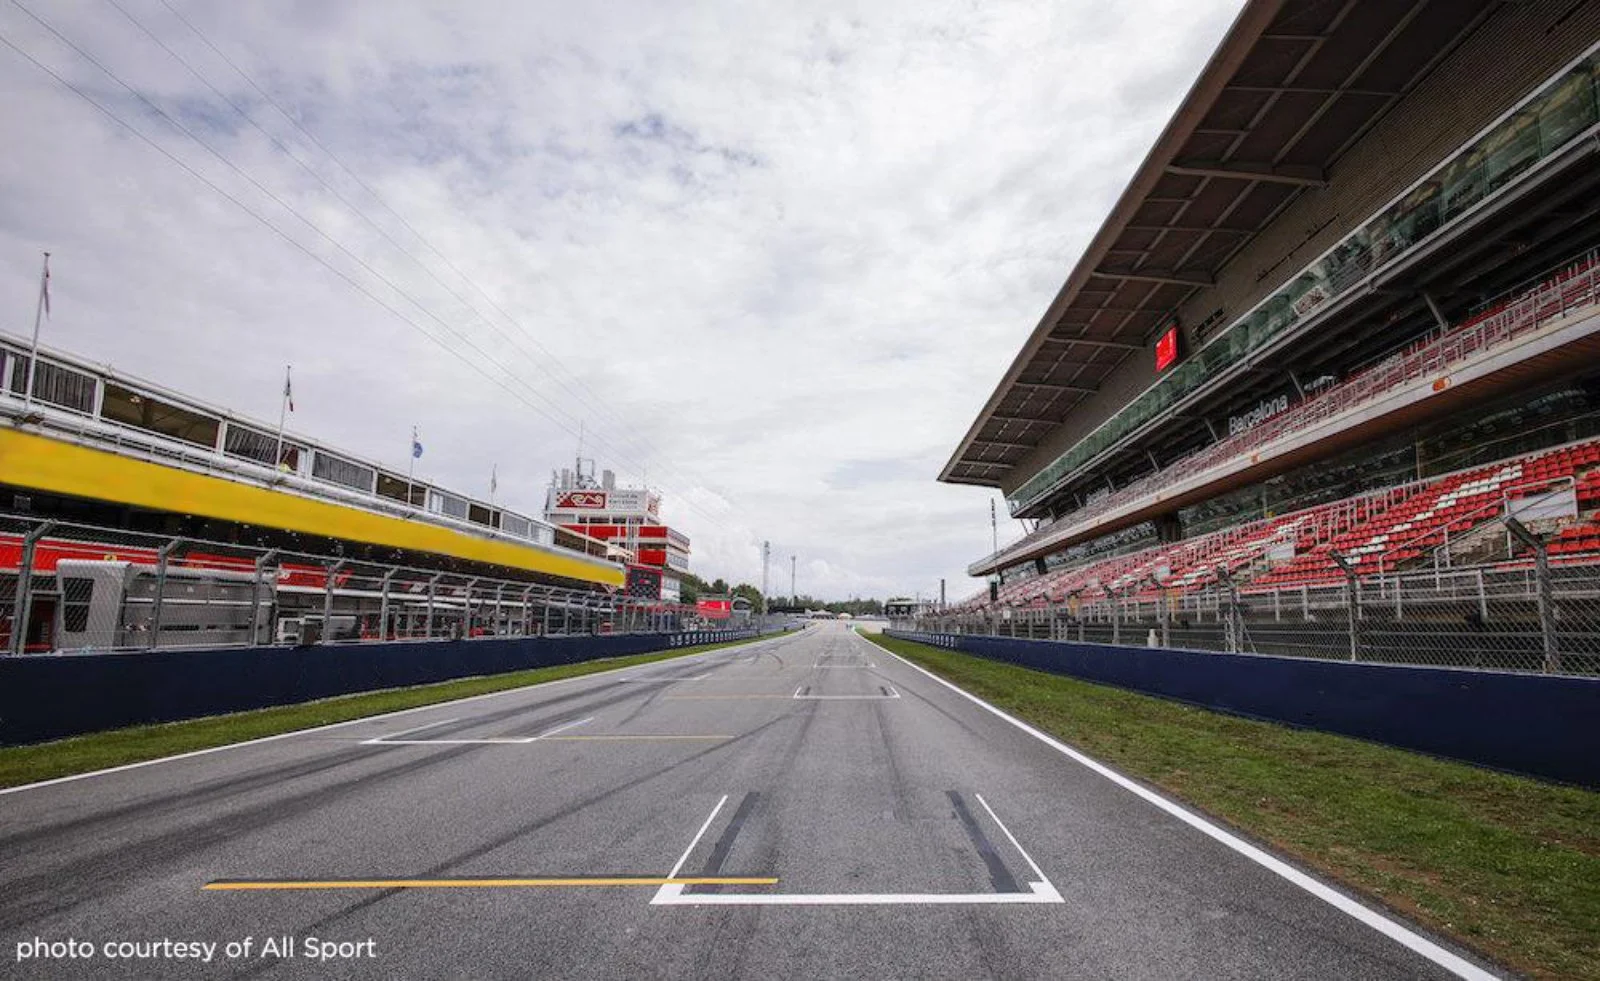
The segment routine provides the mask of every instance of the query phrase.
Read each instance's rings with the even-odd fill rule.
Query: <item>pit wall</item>
[[[1600,787],[1600,678],[1524,674],[1456,668],[1362,663],[1257,655],[1215,653],[889,630],[886,635],[1039,670],[1177,700],[1236,715],[1356,737],[1483,766],[1590,787]]]
[[[160,723],[303,702],[341,695],[446,681],[754,637],[759,631],[752,629],[607,636],[516,638],[297,647],[271,647],[0,657],[0,745],[24,744],[141,724]]]

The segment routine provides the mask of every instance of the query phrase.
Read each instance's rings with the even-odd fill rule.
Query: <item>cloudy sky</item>
[[[284,364],[295,365],[295,430],[401,468],[415,423],[426,447],[418,475],[481,496],[498,464],[501,502],[537,514],[552,468],[571,464],[583,426],[585,456],[666,493],[665,517],[692,537],[697,573],[760,582],[759,541],[773,541],[773,593],[787,592],[788,555],[799,555],[799,590],[829,597],[934,594],[944,576],[954,599],[978,588],[963,568],[989,549],[988,490],[938,485],[935,476],[1241,5],[1239,0],[871,0],[424,4],[389,0],[6,0],[0,7],[0,331],[30,329],[41,249],[53,252],[53,312],[45,342],[261,419],[276,419]]]

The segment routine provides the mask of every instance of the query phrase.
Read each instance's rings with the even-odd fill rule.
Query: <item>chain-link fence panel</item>
[[[1075,597],[1043,607],[997,608],[952,615],[926,615],[894,625],[921,631],[1131,646],[1155,646],[1194,650],[1568,674],[1600,674],[1600,564],[1587,562],[1552,565],[1536,558],[1468,569],[1435,569],[1273,589],[1254,589],[1225,582],[1188,592],[1150,590],[1124,596],[1084,599]]]

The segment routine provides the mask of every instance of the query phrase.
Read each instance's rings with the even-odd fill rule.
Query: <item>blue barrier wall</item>
[[[755,636],[755,630],[579,637],[483,639],[433,642],[46,655],[0,658],[0,745],[14,745],[139,724],[165,722],[301,702],[345,694],[507,672]]]
[[[1455,668],[1379,664],[955,635],[934,635],[889,631],[891,635],[1045,671],[1175,699],[1234,714],[1347,735],[1504,770],[1600,788],[1600,679],[1534,675]]]

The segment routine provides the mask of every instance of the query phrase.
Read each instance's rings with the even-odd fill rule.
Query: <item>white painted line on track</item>
[[[885,686],[889,694],[846,694],[834,695],[812,694],[801,694],[807,686],[799,686],[791,697],[796,700],[898,700],[903,696],[892,686]]]
[[[789,893],[771,894],[749,893],[685,893],[686,885],[681,883],[663,884],[651,901],[652,905],[801,906],[829,905],[975,905],[1060,904],[1066,901],[981,796],[977,795],[984,808],[1028,864],[1039,880],[1027,883],[1027,892],[939,893]],[[726,800],[725,796],[667,878],[674,878]]]
[[[460,719],[441,719],[437,722],[425,722],[419,726],[413,726],[408,729],[402,729],[398,732],[392,732],[385,736],[374,736],[370,739],[362,739],[361,746],[372,746],[390,739],[398,739],[402,736],[408,736],[415,732],[420,732],[425,729],[431,729],[437,726],[446,726],[453,722],[458,722]]]
[[[723,795],[698,830],[688,846],[668,873],[667,878],[676,878],[685,863],[728,799],[728,795]]]
[[[1212,822],[957,686],[885,648],[880,648],[907,666],[1007,722],[1096,773],[1180,820],[1244,857],[1459,977],[1471,981],[1498,981],[1498,976],[1461,957],[1395,920],[1366,906]]]
[[[1022,847],[1020,843],[1000,819],[981,794],[973,794],[980,804],[1026,862],[1040,881],[1029,885],[1049,884],[1048,880],[1040,867]]]
[[[302,729],[146,760],[0,789],[1,796],[207,755],[350,726],[463,704],[556,685],[604,678],[619,671],[632,670],[634,666],[626,666],[449,700]],[[772,637],[742,645],[686,656],[674,661],[678,664],[691,664],[784,638],[791,635],[777,634]],[[370,694],[370,692],[355,692],[350,695]]]
[[[431,723],[388,736],[380,737],[364,741],[364,745],[526,745],[593,721],[592,716],[559,725],[535,736],[428,739],[402,739],[398,737],[447,723],[443,722]]]
[[[662,885],[651,901],[652,905],[806,906],[813,905],[974,905],[1061,904],[1065,899],[1048,883],[1030,883],[1030,891],[1013,893],[919,894],[786,894],[684,893],[684,884]]]
[[[684,677],[626,677],[617,679],[618,683],[661,683],[694,682],[703,680],[709,676],[703,674],[694,676]]]
[[[585,724],[594,720],[594,716],[581,719],[569,722],[559,725],[540,734],[529,741],[547,738],[556,734]]]

